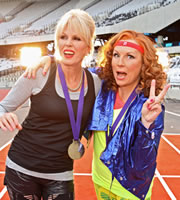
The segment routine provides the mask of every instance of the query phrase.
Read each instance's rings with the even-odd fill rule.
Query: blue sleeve
[[[162,111],[151,126],[150,127],[149,129],[145,128],[140,119],[136,122],[135,129],[135,134],[136,138],[134,138],[134,144],[132,144],[131,155],[132,163],[134,163],[134,166],[137,171],[137,169],[141,170],[150,167],[154,164],[156,164],[156,160],[159,144],[162,132],[163,132],[164,126],[164,106],[162,106]]]

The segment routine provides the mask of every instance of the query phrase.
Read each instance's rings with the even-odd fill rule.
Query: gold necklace
[[[81,78],[79,83],[77,87],[73,89],[67,86],[68,90],[73,91],[77,91],[80,87],[82,83],[83,77],[83,69],[82,71]]]

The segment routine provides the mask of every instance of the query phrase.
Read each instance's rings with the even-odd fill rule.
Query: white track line
[[[180,117],[180,114],[179,114],[172,112],[166,110],[165,113],[171,114],[176,116]]]
[[[156,174],[161,183],[170,197],[171,199],[172,200],[178,200],[176,198],[172,192],[169,188],[168,186],[160,174],[156,168]]]
[[[166,178],[180,178],[180,175],[161,175],[161,177]]]
[[[3,197],[7,190],[7,188],[5,186],[2,191],[0,193],[0,199]]]
[[[180,136],[180,133],[163,133],[163,135],[169,135],[176,136]]]
[[[167,139],[162,135],[161,137],[172,147],[175,151],[177,151],[178,154],[180,154],[180,150],[175,146]]]
[[[11,139],[11,140],[1,147],[0,146],[0,151],[1,151],[12,142],[13,139]]]
[[[78,176],[92,176],[92,174],[90,173],[73,173],[73,175]]]

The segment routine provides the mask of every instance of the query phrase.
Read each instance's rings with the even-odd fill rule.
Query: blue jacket
[[[137,95],[135,99],[129,107],[124,117],[122,122],[118,128],[114,135],[106,147],[100,158],[103,163],[108,167],[112,174],[112,181],[114,176],[119,182],[122,186],[139,198],[143,200],[147,193],[153,178],[155,172],[156,166],[156,162],[157,152],[161,135],[163,131],[164,127],[164,106],[162,105],[162,111],[156,119],[149,129],[146,129],[141,122],[141,113],[142,107],[147,98],[146,99],[142,93]],[[92,115],[92,119],[88,127],[88,130],[96,130],[107,131],[109,126],[111,130],[112,121],[113,119],[113,110],[115,98],[115,93],[112,91],[105,92],[101,89],[96,99]]]

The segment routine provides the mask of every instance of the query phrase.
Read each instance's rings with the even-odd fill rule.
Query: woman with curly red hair
[[[144,93],[146,97],[149,95],[150,86],[151,84],[151,80],[154,79],[156,80],[156,96],[161,91],[166,81],[166,74],[163,70],[162,65],[158,63],[158,57],[156,53],[156,50],[154,46],[155,44],[150,38],[146,36],[142,33],[140,33],[130,30],[125,30],[117,34],[108,41],[106,45],[102,46],[101,50],[99,52],[98,57],[99,63],[98,61],[98,66],[101,67],[99,71],[99,75],[101,79],[106,80],[107,86],[112,89],[116,91],[116,90],[118,86],[116,82],[115,81],[112,71],[111,61],[112,61],[114,46],[115,48],[116,41],[123,40],[135,40],[144,50],[142,58],[143,59],[143,63],[140,76],[140,80],[138,86],[139,89],[143,90]]]
[[[94,142],[93,165],[92,169],[93,179],[98,200],[107,199],[112,199],[116,200],[125,199],[131,200],[144,199],[150,199],[154,173],[155,173],[157,152],[160,138],[164,128],[164,107],[161,103],[169,87],[166,83],[166,75],[163,70],[163,66],[158,63],[158,58],[154,44],[148,37],[141,33],[129,30],[124,30],[111,38],[102,48],[99,54],[99,68],[98,72],[99,76],[103,81],[101,90],[96,98],[91,121],[88,127],[94,134]]]

